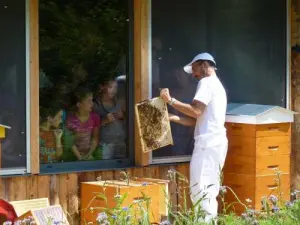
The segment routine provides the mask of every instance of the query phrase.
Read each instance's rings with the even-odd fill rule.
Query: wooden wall
[[[74,173],[54,175],[37,175],[20,177],[0,178],[0,198],[10,201],[31,199],[38,198],[49,198],[50,204],[59,204],[70,214],[69,219],[71,224],[78,224],[79,220],[78,221],[80,202],[80,182],[89,181],[96,181],[100,176],[102,180],[118,179],[123,178],[118,169],[113,171],[103,171],[79,173]],[[168,179],[168,170],[174,169],[189,178],[189,168],[188,164],[179,164],[175,166],[154,166],[135,168],[126,169],[126,172],[132,177],[143,177]],[[178,180],[175,182],[171,182],[169,186],[171,195],[170,198],[173,205],[183,204],[182,191],[186,184]]]

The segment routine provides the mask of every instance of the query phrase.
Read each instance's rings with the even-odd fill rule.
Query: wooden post
[[[150,49],[149,40],[149,23],[150,13],[149,8],[150,0],[134,0],[134,66],[135,98],[134,102],[137,103],[144,100],[148,99],[149,95],[149,81],[150,77],[149,70],[149,53]],[[141,144],[139,136],[137,123],[135,119],[135,161],[136,165],[141,166],[145,166],[149,164],[149,153],[143,153],[141,148]]]
[[[39,0],[29,0],[29,15],[30,45],[30,144],[31,142],[30,151],[30,174],[38,174],[40,169],[39,154],[39,25],[38,27],[39,21],[38,13],[39,9]]]

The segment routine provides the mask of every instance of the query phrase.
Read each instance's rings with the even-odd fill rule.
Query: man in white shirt
[[[213,57],[207,53],[201,53],[194,58],[189,64],[184,67],[185,72],[192,75],[199,80],[195,96],[193,100],[192,104],[183,103],[171,97],[168,89],[162,89],[160,94],[163,100],[180,112],[186,115],[186,117],[180,117],[173,115],[169,115],[170,120],[177,123],[188,126],[195,126],[194,136],[195,142],[192,158],[190,165],[190,174],[191,196],[193,204],[196,204],[201,198],[205,198],[201,202],[201,210],[206,211],[205,221],[208,222],[215,218],[217,215],[218,204],[216,198],[219,192],[220,184],[220,171],[223,167],[227,153],[228,143],[226,135],[226,130],[224,126],[226,113],[227,101],[226,92],[216,74],[216,63]]]

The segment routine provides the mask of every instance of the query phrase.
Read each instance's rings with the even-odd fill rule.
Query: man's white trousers
[[[204,221],[208,222],[217,216],[218,204],[216,199],[218,195],[220,187],[220,177],[221,169],[223,168],[227,153],[228,146],[228,142],[226,136],[217,141],[218,144],[209,146],[203,144],[201,140],[195,140],[195,144],[193,153],[190,165],[190,175],[191,195],[191,199],[194,205],[200,200],[198,199],[205,198],[201,202],[200,206],[207,214]]]

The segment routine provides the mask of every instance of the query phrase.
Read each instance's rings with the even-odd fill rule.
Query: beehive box
[[[168,145],[173,145],[173,141],[168,114],[167,104],[159,97],[144,101],[135,105],[135,112],[138,128],[139,135],[141,142],[142,151],[147,152],[155,150],[164,147]]]
[[[225,185],[231,188],[242,203],[251,208],[257,210],[262,210],[262,206],[261,201],[263,197],[269,197],[270,195],[274,195],[281,199],[286,201],[290,199],[290,179],[289,174],[282,174],[280,178],[280,185],[277,180],[279,178],[275,175],[260,176],[232,173],[225,173]],[[238,214],[245,212],[245,207],[238,203],[237,198],[233,195],[231,191],[227,191],[225,195],[225,200],[227,204],[237,203],[228,208],[228,212],[232,211]],[[247,202],[248,199],[251,202]]]
[[[291,125],[295,113],[280,107],[274,106],[247,104],[229,104],[226,119],[226,124],[228,140],[228,152],[223,171],[224,173],[224,185],[230,187],[236,193],[238,197],[244,204],[246,199],[250,199],[252,207],[256,210],[261,210],[261,201],[262,197],[267,197],[272,194],[277,196],[281,195],[283,200],[289,200],[290,186],[290,169],[291,135]],[[227,193],[224,199],[230,204],[238,201],[231,193]],[[244,208],[240,204],[235,204],[235,212],[239,214],[243,212]],[[281,173],[280,179],[281,181],[279,184],[277,173]]]
[[[170,181],[168,180],[157,179],[151,178],[140,178],[136,177],[131,179],[134,181],[141,182],[146,183],[144,182],[148,183],[149,182],[157,184],[159,187],[159,215],[162,216],[168,216],[168,205],[170,194],[169,196],[169,191],[168,186]]]
[[[123,196],[127,193],[127,196],[119,207],[131,208],[129,214],[135,218],[139,218],[140,214],[139,205],[137,203],[144,199],[144,195],[150,199],[149,209],[150,215],[150,221],[153,223],[160,221],[160,202],[163,201],[164,203],[164,199],[160,199],[160,194],[161,188],[159,184],[153,182],[135,181],[131,181],[127,182],[123,181],[111,180],[113,181],[106,181],[84,182],[81,183],[81,224],[91,223],[95,224],[97,216],[99,213],[103,212],[103,208],[111,209],[117,206],[117,200],[114,198],[117,196]],[[145,201],[142,205],[146,209]],[[102,198],[105,196],[106,199]]]
[[[58,225],[69,225],[69,223],[61,206],[59,205],[55,205],[47,207],[43,208],[35,209],[30,210],[19,217],[18,217],[17,221],[21,221],[20,222],[21,225],[27,225],[26,220],[29,220],[31,217],[31,220],[34,224],[39,225],[57,224]]]

